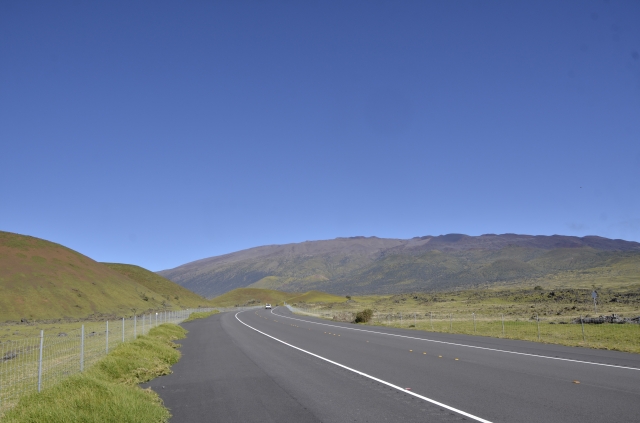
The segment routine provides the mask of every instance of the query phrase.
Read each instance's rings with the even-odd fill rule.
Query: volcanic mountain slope
[[[158,273],[208,298],[241,287],[266,288],[297,292],[313,289],[339,294],[350,293],[391,293],[467,287],[490,283],[520,281],[527,279],[552,277],[569,272],[603,275],[615,268],[618,276],[640,277],[640,243],[589,236],[585,237],[517,235],[513,234],[472,236],[456,234],[438,236],[424,236],[406,240],[371,237],[340,238],[324,241],[310,241],[294,244],[264,246],[197,261]]]
[[[134,310],[141,311],[179,308],[183,306],[193,306],[196,302],[207,303],[205,299],[199,297],[174,283],[140,267],[128,265],[105,265],[59,244],[33,237],[0,231],[0,321],[59,319],[64,318],[84,318],[102,314],[122,316],[130,316]]]

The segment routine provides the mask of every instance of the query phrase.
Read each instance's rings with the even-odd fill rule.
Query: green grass
[[[356,313],[368,307],[374,311],[373,324],[400,326],[400,314],[404,315],[402,327],[407,328],[414,324],[414,313],[416,314],[415,329],[421,330],[500,337],[574,346],[580,346],[640,353],[640,324],[615,324],[585,325],[585,334],[583,338],[581,325],[569,323],[575,318],[614,313],[624,317],[640,316],[640,284],[609,287],[595,286],[599,293],[598,313],[594,312],[591,292],[594,286],[579,288],[551,288],[547,286],[515,286],[411,294],[354,296],[351,301],[325,304],[307,302],[296,305],[328,318],[344,321],[353,321]],[[536,317],[540,319],[540,338],[538,341],[538,327]],[[502,330],[502,315],[505,321],[505,331]],[[473,312],[477,316],[474,330]]]
[[[338,303],[348,300],[344,297],[317,291],[309,291],[305,293],[288,292],[259,288],[238,288],[233,290],[212,299],[211,302],[212,306],[222,307],[245,306],[259,305],[269,303],[273,305],[278,304],[299,302],[302,303]]]
[[[218,309],[210,312],[199,312],[191,313],[187,319],[183,322],[187,322],[198,319],[202,319],[206,318],[215,314],[219,313]]]
[[[380,313],[416,312],[420,313],[451,314],[457,315],[474,313],[485,316],[499,316],[504,315],[510,320],[517,319],[528,319],[536,315],[545,320],[565,320],[569,317],[595,315],[591,293],[594,286],[587,288],[557,288],[516,286],[508,287],[484,288],[435,292],[386,295],[353,296],[351,302],[340,302],[324,304],[309,302],[305,304],[321,310],[356,312],[366,308],[370,308]],[[640,284],[611,288],[595,286],[599,294],[598,315],[615,313],[628,317],[640,315]]]
[[[111,320],[115,317],[129,317],[135,313],[163,310],[174,310],[201,305],[208,306],[208,301],[172,282],[137,266],[99,263],[77,252],[58,244],[33,237],[0,231],[0,318],[0,322],[20,322],[23,318],[32,321],[75,321],[82,319]]]
[[[293,296],[301,295],[297,293],[292,293],[260,288],[238,288],[221,295],[212,299],[211,302],[213,306],[222,307],[247,306],[269,303],[273,304],[278,303],[282,304],[282,302]]]
[[[137,340],[120,345],[84,373],[71,377],[48,389],[21,398],[17,405],[5,414],[2,421],[9,423],[27,423],[46,422],[50,423],[89,422],[123,423],[128,422],[166,422],[170,416],[169,411],[163,407],[161,399],[152,391],[140,389],[137,385],[161,375],[170,374],[170,366],[178,361],[180,354],[172,340],[184,338],[187,330],[172,324],[165,324],[151,330],[148,335],[139,337]]]
[[[209,307],[209,300],[155,273],[136,265],[112,263],[100,263],[111,269],[135,281],[148,289],[147,297],[156,293],[160,295],[159,300],[169,307],[176,306],[183,308]]]
[[[529,320],[505,320],[504,325],[500,319],[476,319],[475,326],[472,316],[455,316],[450,321],[446,315],[431,320],[426,316],[421,316],[414,323],[413,315],[406,315],[402,324],[396,319],[389,324],[384,324],[384,320],[371,322],[375,325],[408,328],[426,331],[473,335],[540,342],[545,343],[613,350],[635,353],[640,353],[640,325],[634,324],[616,324],[584,325],[584,332],[581,324],[557,324],[547,321],[538,322]]]

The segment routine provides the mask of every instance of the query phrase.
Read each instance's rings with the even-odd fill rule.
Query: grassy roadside
[[[217,314],[220,312],[218,310],[214,310],[210,312],[199,312],[191,313],[190,316],[183,322],[188,322],[193,320],[206,318],[212,315]]]
[[[640,324],[576,324],[576,319],[615,314],[621,317],[634,318],[640,315],[640,283],[621,286],[597,286],[578,288],[554,288],[542,285],[483,288],[434,292],[424,292],[389,295],[354,296],[346,302],[317,304],[306,302],[293,303],[293,306],[322,317],[340,321],[354,321],[357,313],[370,308],[373,313],[369,324],[429,331],[496,337],[592,348],[615,350],[640,354]],[[596,312],[591,294],[595,288],[598,293],[598,307]]]
[[[139,337],[135,340],[120,345],[84,373],[73,376],[50,388],[21,398],[17,405],[2,417],[2,422],[13,423],[24,423],[47,422],[54,423],[77,422],[105,422],[109,423],[136,422],[166,422],[170,416],[169,411],[162,405],[162,401],[154,391],[141,389],[136,385],[171,372],[170,367],[179,360],[180,354],[173,340],[184,338],[187,331],[179,326],[172,324],[164,324],[150,330],[148,335]]]

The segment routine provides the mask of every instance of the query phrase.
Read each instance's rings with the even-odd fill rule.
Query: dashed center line
[[[451,411],[482,423],[492,423],[490,421],[463,411],[440,402],[418,394],[409,390],[411,388],[404,388],[347,366],[321,356],[288,343],[253,327],[242,321],[238,316],[241,312],[235,313],[235,318],[241,323],[247,327],[259,333],[285,345],[329,363],[350,371],[402,392]]]
[[[622,369],[640,371],[640,368],[602,363],[556,357],[513,351],[457,343],[416,337],[405,335],[395,334],[355,328],[351,328],[329,324],[304,320],[276,314],[271,309],[271,313],[279,317],[295,320],[307,323],[332,327],[348,330],[364,332],[395,337],[401,338],[412,339],[422,341],[457,346],[468,348],[512,354],[540,358],[577,363]]]

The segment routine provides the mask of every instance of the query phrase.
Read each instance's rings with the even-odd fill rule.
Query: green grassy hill
[[[225,307],[251,305],[264,305],[265,303],[276,304],[281,304],[285,301],[288,303],[298,302],[313,303],[333,303],[346,301],[346,297],[341,297],[317,291],[312,291],[305,293],[293,293],[267,289],[255,288],[238,288],[212,299],[211,303],[215,306]]]
[[[177,302],[174,297],[185,295],[182,287],[175,285],[175,291],[169,288],[169,281],[163,284],[155,281],[159,292],[149,288],[152,281],[140,276],[146,273],[141,271],[129,271],[134,277],[129,277],[124,274],[64,246],[38,238],[0,231],[0,321],[39,320],[70,318],[87,318],[92,316],[109,315],[123,316],[132,314],[134,309],[138,312],[168,308],[178,308],[185,303]],[[167,300],[166,296],[174,298],[174,302]],[[192,301],[186,297],[184,301]]]
[[[211,303],[207,299],[153,272],[136,265],[112,263],[100,263],[121,274],[146,287],[149,293],[145,293],[148,297],[154,293],[160,294],[162,299],[168,307],[176,306],[180,308],[186,308],[207,307]]]
[[[228,292],[220,296],[214,298],[210,301],[214,306],[223,307],[228,307],[250,305],[256,305],[268,303],[275,304],[277,303],[281,304],[289,298],[295,295],[300,295],[280,291],[256,288],[239,288]]]

